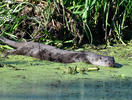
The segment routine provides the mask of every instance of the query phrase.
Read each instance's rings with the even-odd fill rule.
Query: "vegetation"
[[[105,43],[108,45],[110,45],[114,43],[118,43],[125,44],[124,39],[128,38],[126,37],[132,37],[132,35],[128,36],[127,32],[128,33],[132,32],[131,28],[132,24],[132,1],[130,0],[0,0],[0,30],[1,36],[4,36],[9,37],[15,40],[19,40],[26,39],[27,41],[31,41],[31,40],[45,43],[46,44],[55,45],[59,47],[63,46],[65,44],[71,43],[76,45],[81,44],[87,43],[92,44],[92,43],[96,44],[101,43]]]

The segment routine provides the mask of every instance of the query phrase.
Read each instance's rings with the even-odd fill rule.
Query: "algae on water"
[[[132,81],[132,75],[131,77],[132,71],[132,61],[131,63],[132,57],[131,58],[132,51],[132,47],[130,46],[119,46],[117,47],[113,47],[106,49],[96,51],[96,50],[92,52],[97,52],[97,53],[105,55],[114,56],[115,58],[116,63],[119,67],[117,68],[98,66],[100,70],[98,71],[89,71],[84,74],[80,73],[74,74],[63,73],[68,68],[75,68],[77,67],[78,69],[85,68],[93,68],[97,67],[94,65],[78,62],[80,63],[75,63],[65,64],[47,61],[42,61],[31,57],[16,55],[11,55],[6,58],[0,58],[0,81],[1,79],[0,86],[0,96],[3,100],[7,100],[12,97],[12,100],[26,100],[24,96],[29,98],[30,99],[28,100],[40,98],[37,100],[43,100],[42,98],[46,98],[50,97],[48,96],[49,94],[52,100],[53,100],[52,96],[54,96],[57,98],[61,97],[62,98],[70,99],[71,98],[66,98],[65,95],[69,95],[72,97],[74,97],[73,100],[78,100],[76,99],[81,100],[75,97],[79,96],[80,98],[80,96],[85,97],[93,95],[95,97],[93,100],[97,100],[96,96],[99,97],[98,100],[104,100],[103,98],[111,97],[115,92],[117,96],[113,97],[114,98],[109,100],[118,100],[116,99],[124,100],[122,99],[125,95],[129,98],[125,100],[130,100],[129,97],[130,89],[132,88],[130,88]],[[102,93],[100,95],[98,94],[92,94],[86,92],[90,90],[91,93],[95,93],[92,91],[95,90]],[[77,91],[84,91],[84,96],[82,93]],[[119,95],[114,91],[120,91]],[[122,96],[120,98],[120,95],[124,95]],[[52,91],[56,91],[55,93]],[[86,100],[85,98],[82,100]],[[117,84],[118,82],[119,86]],[[107,92],[105,90],[106,88]],[[113,91],[113,93],[110,92]],[[98,90],[95,89],[97,88]]]

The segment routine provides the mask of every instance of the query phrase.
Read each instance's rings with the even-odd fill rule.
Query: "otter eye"
[[[99,57],[100,61],[102,58],[103,57]]]
[[[107,64],[111,65],[111,63],[109,63]]]

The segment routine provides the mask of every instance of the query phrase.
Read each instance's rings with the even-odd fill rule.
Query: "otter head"
[[[114,57],[106,56],[97,55],[93,57],[90,57],[90,59],[88,59],[91,64],[103,66],[113,67],[115,63]]]

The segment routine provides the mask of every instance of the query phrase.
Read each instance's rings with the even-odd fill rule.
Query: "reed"
[[[5,0],[0,2],[0,29],[1,35],[6,36],[8,36],[16,40],[19,35],[23,38],[22,35],[24,32],[24,36],[28,37],[29,39],[33,39],[45,42],[48,40],[49,41],[53,41],[49,43],[58,43],[58,41],[60,41],[62,45],[63,43],[67,43],[67,41],[71,41],[71,43],[73,43],[80,40],[86,39],[91,44],[96,42],[97,41],[104,40],[107,45],[110,45],[114,43],[120,43],[125,45],[126,44],[123,39],[124,33],[125,35],[124,31],[126,31],[131,28],[132,20],[132,1],[130,0],[77,0],[49,0],[45,1],[39,0],[40,1],[30,0],[22,0],[22,1],[18,3],[17,0]],[[66,30],[66,33],[68,37],[64,36],[63,40],[61,40],[56,37],[55,37],[49,32],[48,25],[51,21],[53,17],[55,17],[57,21],[59,18],[56,13],[56,11],[60,12],[60,8],[59,5],[61,5],[62,9],[62,15],[63,19],[62,23],[65,28],[69,32],[68,34]],[[74,20],[74,22],[72,22],[74,17],[68,17],[67,14],[67,8],[73,15],[77,16]],[[27,7],[29,11],[30,12],[21,13],[24,12]],[[73,39],[69,38],[69,35],[73,37]],[[37,29],[34,31],[30,31],[35,28]],[[78,27],[78,19],[80,24]],[[29,24],[25,26],[23,25],[28,23]],[[31,14],[32,10],[34,12]],[[54,21],[53,19],[52,23],[52,25]],[[18,34],[19,31],[20,34]],[[81,31],[78,30],[83,30]]]

